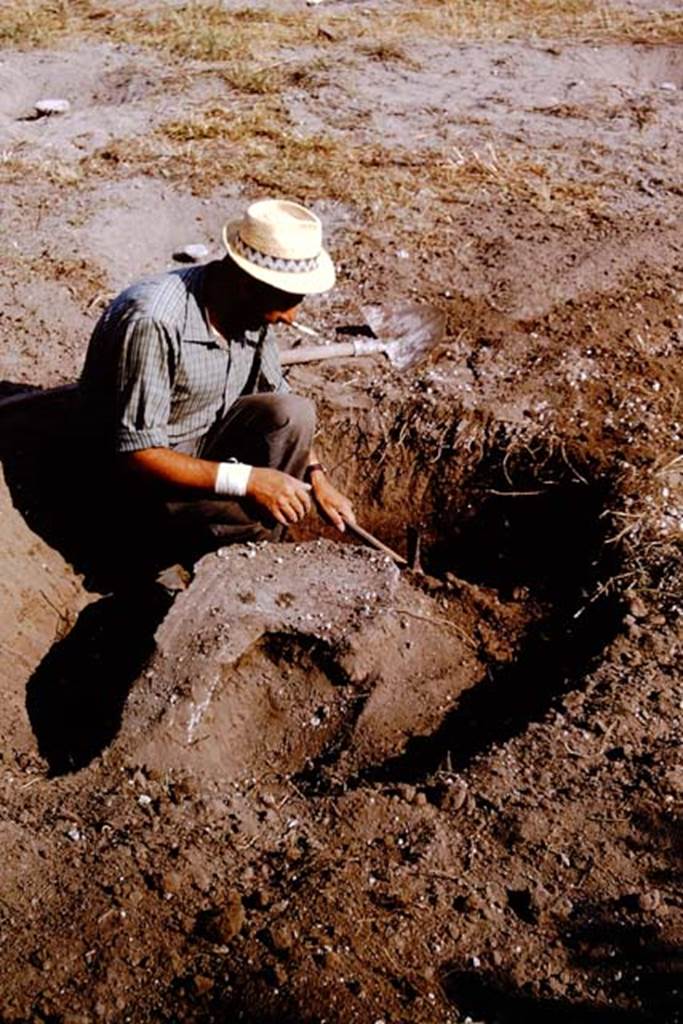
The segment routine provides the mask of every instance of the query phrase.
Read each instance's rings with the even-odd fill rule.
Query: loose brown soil
[[[424,573],[405,571],[311,522],[286,544],[225,549],[204,558],[175,599],[154,586],[108,590],[113,544],[102,536],[95,551],[67,492],[78,443],[68,431],[68,403],[58,394],[0,407],[2,545],[0,662],[4,680],[1,738],[0,1019],[7,1022],[175,1021],[307,1024],[675,1022],[681,1019],[681,627],[683,247],[681,114],[683,21],[677,3],[520,2],[470,5],[463,0],[218,3],[0,2],[0,174],[3,190],[2,396],[75,380],[93,321],[111,294],[134,278],[171,265],[175,249],[199,240],[219,254],[220,225],[249,199],[274,192],[316,203],[341,273],[336,291],[308,302],[305,319],[328,331],[362,321],[361,305],[409,296],[435,303],[448,315],[448,334],[429,365],[400,375],[379,358],[291,369],[289,383],[318,403],[320,451],[367,527],[403,551],[407,525],[420,531]],[[50,94],[72,101],[68,115],[34,119],[32,103]]]

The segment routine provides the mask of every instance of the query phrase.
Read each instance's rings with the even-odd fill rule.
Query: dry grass
[[[253,51],[273,50],[282,44],[301,45],[316,38],[317,28],[310,18],[274,11],[257,11],[246,8],[228,12],[218,0],[197,0],[177,9],[161,3],[138,8],[127,6],[123,9],[91,0],[34,0],[10,2],[0,0],[0,44],[29,47],[54,45],[67,39],[81,36],[156,48],[168,54],[207,61],[240,60]]]
[[[525,202],[545,211],[558,210],[580,214],[600,208],[600,189],[594,185],[567,181],[558,177],[550,167],[517,154],[498,152],[490,148],[486,153],[452,151],[448,157],[432,152],[418,152],[378,145],[353,145],[331,136],[302,137],[287,123],[279,106],[271,100],[241,115],[221,107],[214,107],[192,119],[166,122],[152,140],[120,140],[88,160],[88,170],[158,175],[175,181],[201,194],[209,194],[227,180],[238,180],[256,190],[302,199],[327,198],[342,201],[362,210],[367,219],[377,221],[430,204],[445,204],[476,196]]]
[[[400,64],[413,68],[420,68],[420,62],[412,58],[406,51],[404,47],[395,42],[385,42],[381,41],[361,46],[361,52],[368,57],[384,64],[389,64],[393,63]]]
[[[118,18],[114,33],[119,41],[154,47],[177,56],[212,61],[238,62],[247,58],[271,53],[284,44],[299,46],[313,42],[317,35],[316,26],[309,17],[275,11],[260,11],[247,8],[237,11],[227,11],[218,0],[191,3],[181,9],[158,8],[151,13],[138,13]]]
[[[329,67],[328,62],[322,57],[303,63],[294,60],[274,62],[264,65],[248,60],[231,62],[224,68],[219,71],[219,75],[233,90],[252,95],[272,95],[279,94],[289,89],[304,89],[309,90],[315,87]]]
[[[379,59],[398,60],[411,57],[400,46],[418,38],[435,37],[459,40],[515,38],[620,39],[675,43],[683,41],[683,12],[639,12],[589,0],[465,0],[425,0],[392,17],[381,9],[336,13],[331,9],[290,11],[242,9],[230,12],[217,0],[196,0],[178,9],[162,3],[138,8],[88,0],[0,0],[0,45],[31,47],[52,45],[78,35],[150,47],[179,57],[232,63],[261,58],[285,45],[294,47],[309,44],[327,47],[334,40],[352,39],[372,48]]]
[[[387,26],[383,38],[399,38],[419,32],[430,35],[439,34],[458,40],[515,38],[576,39],[639,39],[675,43],[683,40],[683,14],[676,12],[648,12],[644,14],[591,0],[453,0],[428,0],[397,17]]]
[[[25,262],[27,278],[34,277],[55,281],[67,289],[75,301],[85,311],[100,297],[109,293],[109,284],[106,273],[95,264],[83,258],[63,258],[44,252],[38,257],[28,257]]]
[[[88,15],[89,2],[82,3],[72,0],[55,0],[51,2],[27,0],[27,2],[8,2],[0,3],[0,45],[26,47],[47,46],[66,36],[83,34],[84,29],[84,19]]]
[[[43,158],[39,160],[31,159],[11,150],[0,152],[0,185],[22,184],[29,180],[35,182],[39,181],[54,186],[69,186],[80,185],[84,180],[84,174],[83,167],[77,163],[65,161],[58,158]]]

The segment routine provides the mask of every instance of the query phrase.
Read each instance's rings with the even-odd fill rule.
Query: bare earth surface
[[[4,688],[0,717],[0,1019],[5,1022],[247,1022],[251,1024],[487,1024],[681,1021],[682,910],[681,628],[683,255],[683,20],[678,3],[464,2],[182,3],[0,2],[0,180],[4,301],[0,310],[0,397],[73,382],[78,376],[91,326],[111,295],[135,278],[172,266],[178,248],[200,242],[220,256],[220,226],[250,199],[274,193],[313,203],[323,218],[340,277],[334,293],[308,301],[303,318],[333,341],[336,327],[362,323],[361,305],[409,297],[434,303],[448,315],[447,336],[429,364],[400,374],[379,357],[293,367],[289,383],[318,403],[320,450],[367,527],[403,551],[406,526],[420,527],[424,573],[405,571],[312,522],[287,544],[226,549],[205,557],[175,601],[157,588],[109,593],[91,552],[68,505],[66,466],[78,452],[61,395],[0,405],[1,519],[0,656]],[[49,96],[69,99],[68,113],[36,118],[33,104]]]

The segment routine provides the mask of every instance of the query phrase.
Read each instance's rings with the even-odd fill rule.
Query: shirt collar
[[[202,300],[206,266],[200,266],[179,272],[184,276],[187,296],[183,332],[183,336],[186,340],[208,344],[215,344],[215,338],[212,333],[205,315]]]
[[[216,334],[211,327],[203,303],[203,294],[205,277],[208,264],[179,272],[184,275],[187,295],[183,336],[186,340],[214,345],[219,344],[221,336]],[[235,341],[256,348],[264,342],[267,332],[267,325],[255,330],[246,330],[230,338],[229,342]]]

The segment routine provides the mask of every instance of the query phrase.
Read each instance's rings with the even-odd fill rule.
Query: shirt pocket
[[[172,397],[172,405],[174,413],[188,415],[204,409],[214,409],[222,405],[229,360],[229,353],[217,345],[196,342],[182,341],[179,364],[176,371]]]

